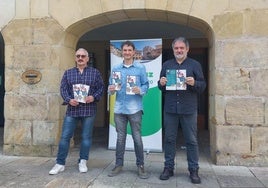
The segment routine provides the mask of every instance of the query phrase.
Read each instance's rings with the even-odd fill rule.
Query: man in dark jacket
[[[164,140],[165,158],[164,169],[160,177],[161,180],[165,180],[174,175],[174,160],[176,153],[176,142],[178,126],[181,125],[182,130],[186,145],[187,153],[188,169],[190,173],[190,178],[192,183],[197,184],[201,183],[200,177],[198,175],[199,164],[198,163],[199,157],[197,135],[197,118],[198,98],[198,94],[201,94],[205,90],[206,84],[200,63],[186,56],[189,50],[189,43],[185,38],[181,37],[174,39],[172,47],[175,58],[169,60],[164,63],[160,74],[160,79],[158,82],[159,89],[163,92],[165,97],[164,112],[164,127],[165,133]],[[174,85],[174,83],[178,82],[177,73],[183,71],[186,75],[185,83],[187,87],[177,87],[178,83]],[[174,75],[170,74],[172,71]]]

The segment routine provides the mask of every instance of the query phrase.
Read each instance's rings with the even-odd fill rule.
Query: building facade
[[[208,58],[208,125],[210,140],[211,157],[216,164],[223,165],[242,165],[261,166],[268,165],[268,48],[268,0],[132,0],[75,0],[0,0],[0,31],[3,39],[2,43],[4,55],[3,62],[5,82],[4,105],[4,140],[3,153],[9,155],[50,156],[55,155],[61,130],[61,125],[65,111],[59,92],[60,80],[64,71],[74,65],[74,53],[80,38],[86,33],[98,28],[122,22],[130,22],[135,20],[164,22],[186,26],[201,32],[207,42]],[[29,70],[34,71],[39,80],[33,84],[29,77],[23,77]]]

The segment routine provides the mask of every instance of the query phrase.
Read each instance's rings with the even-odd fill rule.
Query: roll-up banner
[[[162,65],[162,39],[136,39],[134,40],[128,40],[134,43],[136,49],[135,60],[143,64],[146,68],[147,75],[149,82],[149,89],[147,93],[143,98],[144,114],[142,118],[142,128],[141,130],[144,148],[144,151],[151,152],[162,152],[162,101],[161,91],[158,89],[157,84],[159,77]],[[116,149],[116,141],[117,135],[115,127],[114,118],[114,107],[115,99],[116,95],[109,96],[109,111],[110,115],[109,124],[109,138],[108,149]],[[115,65],[122,63],[123,61],[121,50],[121,43],[127,40],[111,40],[110,43],[111,68]],[[126,150],[134,150],[133,138],[132,140],[130,125],[128,123],[127,131],[126,146]]]

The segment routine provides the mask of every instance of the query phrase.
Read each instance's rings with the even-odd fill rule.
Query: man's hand
[[[94,102],[94,97],[90,95],[91,96],[87,96],[86,99],[86,103],[89,103]]]
[[[69,102],[69,103],[71,106],[75,106],[79,105],[79,101],[78,103],[75,99],[71,99]]]
[[[186,84],[193,86],[194,86],[195,82],[194,78],[192,77],[186,77]]]
[[[135,85],[132,89],[132,92],[136,94],[140,94],[140,88],[136,86]]]
[[[115,92],[115,90],[116,86],[114,85],[109,85],[108,88],[109,92]]]
[[[165,86],[167,82],[167,81],[166,77],[161,77],[160,80],[160,84],[161,86]]]

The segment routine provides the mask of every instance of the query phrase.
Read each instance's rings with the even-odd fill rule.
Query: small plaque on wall
[[[38,83],[41,79],[41,73],[39,71],[35,70],[29,70],[25,71],[22,75],[22,79],[25,83],[30,84],[34,84]]]

